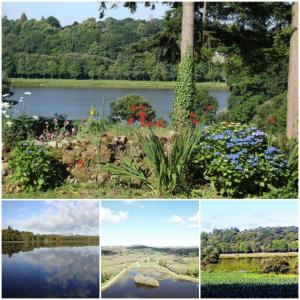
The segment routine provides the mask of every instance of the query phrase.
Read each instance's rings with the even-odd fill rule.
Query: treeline
[[[97,236],[71,235],[67,235],[49,234],[45,235],[35,234],[31,232],[27,231],[21,231],[15,230],[10,227],[6,229],[2,229],[2,242],[18,242],[42,244],[60,244],[72,242],[82,242],[90,244],[99,244],[99,237]]]
[[[241,232],[238,228],[224,229],[214,229],[212,233],[202,232],[201,235],[201,250],[205,249],[205,251],[210,248],[220,254],[225,253],[248,253],[271,252],[294,252],[298,251],[298,228],[294,226],[288,227],[261,227],[254,229],[242,230]]]
[[[18,20],[10,20],[6,17],[2,18],[3,50],[3,69],[9,77],[34,78],[95,79],[157,80],[176,81],[178,58],[172,61],[160,59],[158,55],[159,50],[158,46],[163,33],[169,25],[166,21],[157,19],[145,20],[136,20],[129,18],[118,20],[111,18],[98,22],[92,17],[81,23],[76,22],[69,26],[61,27],[59,21],[54,17],[38,20],[33,19],[28,20],[24,13]],[[212,77],[210,64],[206,61],[198,65],[196,69],[196,81],[223,80],[221,68],[215,68],[215,73]]]

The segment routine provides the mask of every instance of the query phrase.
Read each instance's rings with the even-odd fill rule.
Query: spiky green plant
[[[186,188],[189,176],[188,171],[188,165],[191,159],[192,153],[200,137],[200,132],[189,128],[185,128],[176,137],[172,149],[169,154],[165,153],[163,145],[160,139],[150,130],[144,135],[137,133],[140,142],[151,171],[151,176],[147,177],[143,171],[129,157],[124,157],[120,166],[117,166],[110,164],[106,167],[109,172],[115,175],[128,179],[138,180],[150,188],[155,194],[159,196],[167,193],[171,194],[179,190]]]

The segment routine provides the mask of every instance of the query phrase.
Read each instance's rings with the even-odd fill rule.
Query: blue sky
[[[77,234],[94,235],[99,235],[99,205],[98,201],[89,201],[85,200],[79,201],[21,201],[3,201],[2,208],[2,228],[6,228],[10,226],[15,229],[22,230],[27,230],[37,233]]]
[[[3,2],[2,11],[2,16],[6,15],[10,19],[18,19],[23,12],[27,15],[28,19],[34,18],[39,20],[43,16],[46,18],[52,15],[58,19],[62,26],[73,24],[74,21],[83,22],[81,21],[94,17],[97,21],[99,18],[99,4],[96,2],[87,1],[83,2],[41,2],[7,2]],[[118,19],[123,19],[129,17],[136,19],[161,18],[169,6],[158,3],[154,11],[149,8],[145,8],[142,4],[138,5],[137,13],[131,14],[129,10],[121,5],[116,9],[108,9],[106,11],[105,18],[110,17]],[[111,6],[107,5],[108,8]]]
[[[127,246],[131,245],[164,246],[181,247],[198,246],[199,242],[199,210],[198,201],[172,201],[169,200],[165,201],[102,201],[101,214],[101,244],[105,246]]]
[[[222,201],[203,201],[200,207],[201,213],[201,229],[204,231],[210,232],[215,228],[221,229],[233,227],[236,227],[242,230],[252,228],[272,226],[291,226],[293,225],[298,226],[298,202],[289,200],[275,201],[228,201],[220,200]]]

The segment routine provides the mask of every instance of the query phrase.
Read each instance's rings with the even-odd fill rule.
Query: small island
[[[140,274],[137,274],[134,279],[135,283],[149,286],[156,287],[160,286],[159,282],[156,278],[148,276],[144,276]]]

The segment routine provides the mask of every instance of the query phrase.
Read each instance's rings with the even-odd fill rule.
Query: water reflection
[[[2,266],[2,283],[3,297],[86,297],[99,297],[99,246],[69,246],[57,247],[57,245],[53,247],[34,247],[34,245],[22,244],[16,245],[9,244],[3,245]]]

